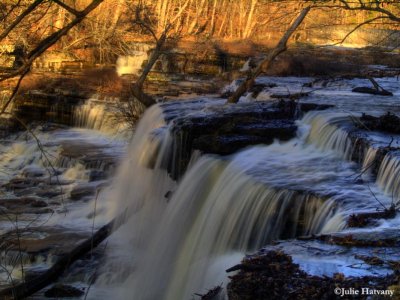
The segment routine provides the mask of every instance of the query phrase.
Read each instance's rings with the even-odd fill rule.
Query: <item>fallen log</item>
[[[375,95],[386,96],[392,96],[394,95],[390,92],[385,90],[378,90],[374,88],[366,87],[357,87],[353,89],[352,88],[352,92],[359,93],[363,93]]]
[[[126,211],[102,227],[86,240],[78,245],[69,253],[58,258],[51,268],[39,275],[30,277],[29,279],[10,287],[0,290],[0,298],[5,300],[12,299],[16,300],[25,298],[41,290],[58,279],[71,264],[96,247],[110,235],[115,230],[125,223],[127,216]]]
[[[371,82],[373,84],[374,88],[366,87],[357,87],[352,90],[352,92],[363,93],[371,94],[375,95],[386,96],[393,96],[393,93],[389,91],[386,90],[382,87],[371,77],[367,77]]]

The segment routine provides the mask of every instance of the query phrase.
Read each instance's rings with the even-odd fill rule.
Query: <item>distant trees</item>
[[[18,52],[18,58],[20,61],[16,67],[12,69],[3,69],[0,73],[0,82],[9,79],[20,76],[11,97],[6,102],[0,110],[0,114],[3,114],[13,99],[23,78],[29,71],[33,62],[47,50],[54,45],[73,28],[84,20],[86,16],[99,6],[104,0],[93,0],[82,6],[71,6],[59,0],[48,1],[42,0],[27,1],[19,0],[15,1],[3,2],[1,9],[0,19],[2,31],[0,33],[0,43],[7,39],[13,41],[14,44],[23,44],[23,50]],[[59,24],[62,27],[41,27],[41,21],[49,17],[48,12],[55,4],[57,8],[61,8],[67,12],[69,16],[67,20]]]
[[[356,1],[348,0],[305,0],[303,4],[309,4],[310,6],[303,8],[301,12],[280,40],[276,47],[268,53],[266,57],[254,70],[250,71],[247,77],[244,81],[229,98],[227,102],[230,103],[237,103],[242,95],[250,89],[254,84],[257,77],[267,70],[275,58],[287,49],[287,44],[289,39],[300,25],[302,24],[305,18],[312,8],[315,9],[322,9],[326,8],[360,12],[367,12],[367,18],[357,23],[353,30],[349,31],[341,42],[342,42],[355,31],[359,28],[368,24],[371,24],[378,20],[384,20],[389,22],[384,25],[393,25],[398,28],[400,24],[400,4],[398,1],[394,2],[391,0],[360,0]],[[281,1],[282,4],[287,1]]]
[[[242,95],[250,89],[254,84],[257,77],[267,70],[275,59],[277,57],[283,52],[287,50],[287,44],[289,39],[304,20],[310,11],[312,6],[304,7],[297,17],[292,23],[287,30],[280,40],[276,47],[268,53],[267,57],[252,71],[248,75],[244,81],[228,99],[227,103],[237,103]]]
[[[339,0],[335,1],[331,0],[310,0],[307,2],[313,2],[318,5],[326,5],[326,7],[343,9],[351,11],[362,11],[371,13],[366,15],[374,15],[396,22],[400,22],[400,2],[392,0],[360,0],[356,1],[348,0]]]
[[[174,31],[180,31],[181,34],[194,36],[226,38],[233,39],[241,39],[251,37],[258,27],[262,27],[268,24],[268,20],[274,19],[278,10],[272,8],[281,4],[271,0],[183,0],[126,0],[130,5],[139,3],[147,7],[152,8],[152,17],[157,20],[157,32],[161,32],[164,27],[184,5],[186,10],[179,16],[172,29]],[[265,9],[267,3],[271,9]]]
[[[349,24],[355,26],[345,38],[361,26],[377,26],[388,28],[398,28],[400,20],[400,2],[391,0],[304,0],[298,1],[278,0],[106,0],[5,0],[0,3],[0,53],[5,52],[15,57],[13,68],[0,68],[0,82],[15,77],[22,78],[29,70],[32,63],[48,49],[71,53],[90,53],[95,56],[97,62],[113,62],[116,56],[129,52],[129,42],[144,36],[155,41],[155,48],[147,66],[136,84],[137,91],[142,90],[144,80],[159,56],[166,40],[172,38],[185,38],[203,41],[214,40],[237,40],[250,39],[263,42],[272,40],[276,41],[285,30],[290,22],[305,6],[312,5],[311,17],[301,23],[298,30],[323,24],[327,26]],[[149,98],[148,104],[152,103]]]
[[[318,12],[322,13],[328,9],[330,11],[336,11],[339,16],[344,20],[346,20],[348,24],[353,26],[353,29],[349,30],[343,38],[337,42],[338,44],[342,43],[360,28],[365,27],[373,28],[398,30],[400,22],[400,2],[391,0],[359,0],[355,1],[351,0],[303,0],[307,3],[312,3]],[[326,20],[327,25],[335,23],[331,20]],[[386,38],[382,37],[382,41]]]

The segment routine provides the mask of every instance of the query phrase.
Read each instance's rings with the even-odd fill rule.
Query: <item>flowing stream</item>
[[[165,169],[165,161],[172,158],[175,144],[168,124],[164,122],[163,112],[161,106],[153,106],[143,117],[130,147],[129,154],[122,166],[118,180],[120,187],[116,196],[118,211],[129,209],[132,217],[109,241],[108,259],[90,296],[94,299],[107,292],[115,298],[140,300],[161,299],[169,300],[192,299],[195,293],[204,294],[217,285],[227,283],[226,269],[238,263],[245,254],[253,252],[274,240],[292,238],[303,235],[338,232],[346,229],[346,219],[355,212],[375,211],[380,205],[389,207],[393,201],[392,194],[399,195],[398,173],[400,169],[398,159],[387,157],[381,165],[377,181],[369,177],[360,182],[353,180],[372,162],[377,151],[372,147],[367,150],[361,166],[350,161],[353,145],[347,130],[351,126],[354,115],[336,110],[307,113],[298,123],[298,136],[288,142],[276,142],[268,146],[253,146],[227,157],[194,154],[189,168],[178,183],[171,181]],[[205,115],[207,111],[193,108],[191,114]],[[348,269],[346,275],[353,275],[352,271]],[[196,101],[187,104],[196,106]]]
[[[35,223],[67,227],[73,230],[90,232],[126,211],[131,218],[110,237],[106,244],[106,259],[96,271],[97,280],[88,293],[88,299],[180,300],[196,299],[195,294],[205,294],[209,288],[229,283],[225,269],[239,263],[246,254],[255,252],[272,241],[307,235],[347,231],[347,218],[356,212],[373,212],[382,205],[388,207],[400,198],[400,156],[392,151],[385,156],[374,177],[369,166],[374,163],[379,147],[387,145],[392,137],[382,134],[366,132],[369,142],[359,163],[353,162],[354,142],[349,133],[354,127],[354,118],[362,111],[384,112],[394,103],[384,98],[379,106],[367,95],[363,106],[358,105],[361,96],[353,96],[344,90],[356,83],[348,81],[321,89],[305,101],[336,104],[336,108],[325,111],[310,111],[297,121],[297,136],[286,142],[275,141],[270,145],[251,146],[229,156],[207,155],[194,151],[185,173],[176,181],[169,174],[169,166],[178,162],[181,142],[173,130],[174,118],[201,117],[208,115],[211,109],[224,109],[222,99],[183,102],[184,114],[172,104],[156,105],[147,110],[135,130],[135,134],[128,146],[125,124],[115,124],[112,110],[95,99],[75,108],[71,127],[43,125],[32,128],[48,155],[44,158],[36,139],[26,133],[12,135],[1,142],[0,178],[5,182],[11,182],[13,189],[2,187],[3,199],[13,200],[28,196],[43,199],[56,213],[50,220],[45,213],[35,218],[30,212],[19,220],[20,225]],[[261,78],[260,81],[273,82],[303,89],[302,85],[310,78]],[[376,227],[382,229],[400,227],[399,218],[389,221],[381,221]],[[3,233],[13,227],[4,217],[1,221]],[[385,79],[382,84],[394,90],[393,80]],[[24,179],[35,180],[36,186],[25,186]],[[332,264],[326,274],[333,274],[338,266]],[[341,270],[347,275],[358,275],[351,269]],[[268,98],[267,92],[261,92],[261,98]],[[393,145],[398,147],[398,139],[394,137]],[[277,87],[273,92],[287,91]],[[394,100],[400,98],[396,89]],[[12,275],[19,276],[17,268]],[[15,255],[8,260],[17,260]],[[80,196],[73,201],[67,199]]]

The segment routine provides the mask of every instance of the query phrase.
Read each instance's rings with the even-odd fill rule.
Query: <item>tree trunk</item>
[[[278,44],[269,54],[266,59],[261,62],[254,72],[251,73],[244,82],[240,85],[232,96],[228,99],[227,103],[237,103],[242,95],[250,89],[254,84],[255,80],[259,75],[267,70],[270,66],[274,59],[287,49],[287,43],[289,39],[302,22],[312,7],[307,7],[302,10],[298,16],[285,33],[281,39]]]
[[[162,52],[162,48],[166,42],[168,29],[166,29],[161,36],[157,41],[156,46],[151,54],[148,62],[138,80],[131,87],[131,92],[136,99],[144,105],[148,107],[156,103],[154,98],[146,94],[143,90],[143,86],[145,81],[147,77],[157,60],[160,56]]]

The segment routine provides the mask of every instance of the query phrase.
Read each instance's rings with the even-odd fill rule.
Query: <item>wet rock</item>
[[[371,234],[371,232],[358,232],[338,233],[327,235],[320,235],[319,239],[332,244],[343,246],[370,247],[387,247],[400,246],[400,237],[399,233],[395,230],[386,229],[385,231],[379,232],[379,234]]]
[[[56,285],[55,285],[49,289],[44,293],[45,297],[52,298],[64,298],[79,297],[84,295],[84,291],[70,285],[60,284]]]
[[[86,197],[95,195],[96,191],[100,189],[106,185],[107,183],[104,181],[95,181],[97,182],[92,182],[75,186],[72,190],[70,194],[71,200],[75,201],[84,199]]]
[[[20,175],[27,177],[41,177],[45,175],[46,173],[46,171],[44,169],[36,167],[26,167],[22,172],[22,174]]]
[[[348,218],[347,225],[350,227],[365,227],[371,225],[377,221],[379,219],[392,219],[396,217],[396,211],[394,206],[392,206],[392,207],[383,211],[374,212],[366,213],[361,213],[350,215],[349,220]]]
[[[0,199],[0,206],[5,212],[15,214],[38,214],[51,213],[53,210],[49,208],[47,202],[36,197],[23,197],[19,198],[12,198]]]
[[[26,253],[34,257],[40,255],[46,259],[50,258],[54,255],[58,256],[70,252],[78,244],[84,241],[91,233],[73,231],[69,229],[60,227],[32,227],[30,228],[19,229],[19,232],[12,231],[0,236],[0,241],[2,241],[2,247],[7,247],[8,250],[13,251],[17,251],[21,250]]]
[[[89,180],[90,182],[95,181],[107,179],[108,175],[106,172],[98,170],[90,170],[89,175]]]
[[[53,198],[63,194],[64,192],[62,188],[46,187],[48,188],[44,188],[37,192],[36,193],[37,196],[42,197],[49,198]]]
[[[304,113],[314,110],[325,110],[333,107],[333,105],[324,104],[306,103],[301,103],[299,104],[300,108],[300,111]]]
[[[358,259],[359,259],[370,265],[376,266],[377,265],[383,265],[385,261],[375,256],[356,255],[355,254],[355,258]]]
[[[31,206],[34,207],[47,207],[48,205],[45,201],[41,200],[36,200],[35,202],[31,203]]]
[[[223,288],[220,286],[218,286],[214,288],[209,290],[206,294],[201,294],[195,293],[195,297],[196,296],[200,297],[201,300],[221,300],[225,299],[225,297],[223,293]]]
[[[70,196],[71,200],[75,201],[80,200],[85,197],[94,195],[96,191],[96,186],[90,185],[80,185],[76,187],[71,191]]]
[[[17,131],[21,129],[21,125],[18,121],[13,118],[0,117],[0,138],[4,138]]]
[[[234,105],[210,105],[210,100],[197,100],[170,102],[161,105],[167,122],[172,124],[172,130],[177,151],[175,159],[171,159],[169,164],[165,166],[173,178],[178,178],[184,172],[189,161],[193,150],[199,150],[205,153],[213,153],[223,155],[228,155],[247,146],[258,144],[270,144],[276,139],[285,141],[295,137],[297,128],[295,124],[295,118],[297,114],[297,104],[293,101],[258,101],[250,103],[238,103]],[[308,111],[314,109],[325,109],[329,106],[307,105],[303,108]],[[207,114],[201,113],[202,110],[206,110]],[[303,105],[298,107],[302,109]]]
[[[17,178],[12,178],[8,183],[3,186],[7,188],[7,189],[12,190],[27,189],[27,188],[36,186],[42,182],[43,182],[43,180],[38,178],[23,178],[15,177]]]
[[[227,270],[228,272],[240,270],[237,274],[230,277],[232,281],[227,285],[229,300],[297,299],[334,299],[338,297],[335,292],[337,288],[357,291],[361,295],[361,289],[367,287],[371,289],[381,290],[385,290],[391,285],[396,283],[399,278],[395,275],[388,275],[379,277],[373,276],[348,277],[341,273],[336,273],[330,276],[319,276],[310,274],[302,270],[298,264],[294,263],[292,257],[281,250],[266,250],[265,252],[245,258],[241,264]],[[353,299],[351,295],[345,295],[340,299]],[[361,299],[367,298],[367,295],[361,297]]]
[[[74,163],[79,162],[87,168],[93,168],[103,170],[108,170],[117,165],[120,157],[120,153],[116,153],[110,150],[110,146],[102,144],[96,144],[87,142],[83,140],[66,140],[61,143],[61,156],[70,159],[71,164],[62,160],[59,164],[63,167],[68,167]]]
[[[360,120],[364,126],[371,130],[376,130],[388,133],[399,134],[400,134],[400,118],[397,116],[389,112],[387,112],[387,113],[379,117],[375,117],[370,115],[363,114]],[[359,127],[362,125],[358,125]]]

